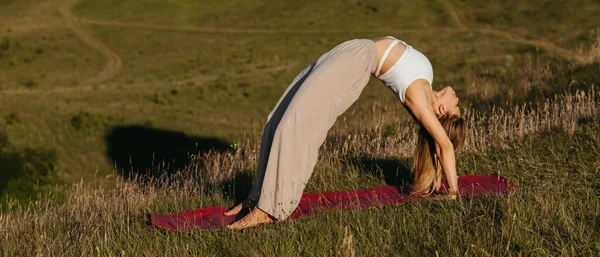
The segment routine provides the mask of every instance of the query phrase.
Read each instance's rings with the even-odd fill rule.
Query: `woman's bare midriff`
[[[386,59],[383,64],[379,74],[374,74],[376,70],[376,66],[371,72],[376,76],[383,74],[389,70],[396,62],[402,55],[406,49],[406,46],[402,43],[397,43],[393,48],[388,55]],[[386,50],[393,41],[393,39],[386,37],[379,37],[381,38],[376,38],[370,39],[375,43],[377,50],[378,54],[378,58],[377,62],[378,65]]]

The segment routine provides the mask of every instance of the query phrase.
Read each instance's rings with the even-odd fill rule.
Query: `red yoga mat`
[[[334,192],[326,192],[303,194],[298,207],[288,219],[295,219],[307,216],[317,212],[333,208],[348,209],[359,209],[395,205],[413,201],[432,199],[435,196],[414,196],[410,195],[411,186],[398,187],[390,186]],[[224,216],[223,213],[229,209],[224,206],[218,206],[188,211],[179,214],[161,215],[150,215],[152,224],[160,228],[173,231],[188,232],[211,229],[222,229],[240,218],[243,214],[237,216]],[[466,198],[478,195],[495,194],[505,194],[517,188],[510,184],[507,179],[499,175],[491,175],[489,176],[460,176],[458,182],[461,197]],[[446,194],[443,188],[441,194]]]

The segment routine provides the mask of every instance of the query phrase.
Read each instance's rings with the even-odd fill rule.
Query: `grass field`
[[[230,1],[150,0],[143,1],[89,0],[0,0],[0,190],[3,211],[0,215],[0,253],[7,255],[297,255],[436,255],[598,255],[600,251],[599,185],[600,181],[599,89],[600,79],[600,3],[591,0],[565,1],[518,1],[486,2],[466,0],[440,1]],[[458,161],[458,175],[502,173],[522,189],[508,197],[488,197],[452,202],[421,203],[350,213],[333,211],[314,217],[241,232],[212,232],[184,235],[164,232],[145,226],[144,213],[168,213],[217,204],[229,205],[242,198],[253,180],[257,145],[266,116],[293,77],[324,52],[347,39],[376,37],[394,34],[429,56],[435,71],[434,90],[451,84],[457,91],[469,118],[469,141]],[[351,109],[339,119],[327,140],[307,191],[354,189],[393,183],[397,169],[409,170],[416,126],[386,87],[374,78]],[[151,169],[154,181],[148,184],[122,177],[136,176],[129,168]]]

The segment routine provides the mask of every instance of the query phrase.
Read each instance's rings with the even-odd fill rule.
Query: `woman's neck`
[[[437,101],[438,97],[437,91],[435,91],[432,89],[428,87],[427,88],[427,89],[429,93],[429,97],[431,101],[430,104],[433,106],[431,107],[436,107],[434,106]]]

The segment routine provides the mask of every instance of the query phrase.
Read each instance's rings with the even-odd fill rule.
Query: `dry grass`
[[[219,189],[223,182],[233,180],[242,173],[249,173],[256,164],[256,144],[244,143],[233,151],[194,157],[194,163],[184,170],[169,178],[161,178],[148,181],[119,179],[114,190],[81,182],[69,187],[60,187],[26,206],[13,205],[8,212],[0,214],[0,252],[6,256],[84,255],[119,255],[123,253],[138,255],[156,254],[177,255],[184,253],[195,255],[229,251],[222,248],[204,244],[202,240],[217,242],[252,240],[263,243],[273,233],[300,231],[307,233],[320,222],[333,222],[330,226],[343,225],[346,218],[353,228],[335,229],[341,241],[334,241],[337,248],[333,251],[346,257],[374,250],[360,249],[365,244],[363,236],[374,233],[371,227],[373,222],[387,222],[387,212],[398,220],[406,219],[406,212],[423,215],[421,222],[431,226],[439,222],[441,216],[483,211],[489,208],[517,208],[514,204],[529,204],[536,201],[545,209],[559,208],[564,213],[557,217],[550,215],[549,210],[543,211],[554,218],[563,219],[570,238],[540,235],[552,245],[566,243],[585,242],[584,248],[543,251],[538,253],[582,254],[591,253],[599,246],[589,245],[587,236],[576,234],[582,229],[590,229],[594,234],[599,229],[586,221],[582,222],[571,216],[574,206],[553,205],[552,201],[564,201],[598,209],[593,206],[594,196],[585,190],[584,199],[574,193],[590,187],[589,183],[599,183],[593,179],[580,189],[561,189],[565,195],[531,194],[522,191],[510,198],[460,203],[458,207],[451,204],[417,205],[397,210],[376,210],[352,213],[330,213],[299,224],[278,225],[277,229],[262,228],[249,233],[215,232],[186,235],[167,233],[149,228],[144,222],[146,213],[175,212],[199,207],[233,203]],[[596,131],[600,126],[600,104],[597,92],[593,86],[589,91],[582,91],[575,94],[564,94],[537,104],[538,108],[527,105],[508,110],[497,109],[486,115],[470,111],[466,114],[469,126],[469,140],[464,152],[468,155],[486,159],[486,149],[495,149],[499,151],[535,134],[562,131],[568,136],[582,130]],[[328,187],[316,186],[317,190],[323,190],[365,186],[362,180],[349,185],[341,185],[353,172],[345,174],[344,158],[367,155],[382,158],[410,155],[415,132],[408,130],[386,137],[378,125],[362,134],[350,135],[335,143],[330,143],[323,150],[317,173],[323,173],[312,180],[323,180],[328,169],[337,169]],[[536,215],[533,209],[514,209],[512,216],[503,217],[499,226],[504,246],[497,248],[473,245],[469,248],[475,256],[491,250],[493,254],[519,252],[511,247],[514,243],[523,244],[524,234],[513,235]],[[254,249],[253,253],[294,255],[284,250],[286,244],[277,241],[283,248]],[[427,215],[431,208],[442,208],[450,213],[439,216]],[[419,224],[397,229],[409,229],[419,237]],[[548,227],[552,233],[559,233],[553,225],[544,220],[541,225]],[[523,164],[539,165],[535,157],[529,157]],[[382,231],[387,231],[402,224],[394,223]],[[326,233],[319,232],[324,241],[330,240]],[[381,248],[380,254],[389,253],[389,249]],[[320,248],[319,242],[313,242],[311,247]],[[480,214],[487,219],[495,220],[488,214]],[[458,241],[459,233],[449,237]],[[493,158],[503,158],[504,154],[498,154]],[[591,206],[580,201],[592,201]],[[529,248],[529,254],[539,254]],[[161,244],[156,238],[168,241]],[[189,249],[190,244],[200,248]],[[236,245],[234,253],[241,251]],[[554,150],[567,151],[571,150],[559,148]],[[582,223],[592,227],[582,228]],[[385,237],[377,239],[387,242]],[[582,215],[590,214],[588,209]],[[525,215],[521,219],[515,215]],[[592,162],[587,165],[600,165]]]
[[[592,41],[590,45],[586,47],[587,46],[581,46],[578,50],[579,59],[578,62],[580,64],[585,64],[596,63],[600,62],[600,29],[595,30],[592,34],[591,32],[591,37]]]
[[[491,147],[502,147],[520,140],[528,136],[560,130],[572,135],[580,127],[597,127],[600,123],[599,91],[593,86],[587,91],[579,91],[573,94],[568,93],[562,94],[538,103],[529,103],[509,109],[495,108],[489,113],[481,113],[471,109],[464,112],[464,116],[467,121],[467,139],[463,149],[464,153],[482,152]],[[365,125],[360,133],[353,134],[342,128],[329,135],[330,139],[322,149],[321,163],[339,163],[344,158],[365,156],[383,158],[411,157],[413,153],[416,140],[416,128],[410,120],[407,124],[397,124],[401,129],[394,130],[394,134],[389,134],[381,124]],[[207,181],[213,183],[232,178],[236,171],[251,170],[256,166],[257,154],[257,144],[247,140],[240,145],[235,145],[235,150],[231,152],[214,152],[201,156],[196,156],[194,163],[184,173],[192,174],[200,172]],[[377,122],[383,119],[383,114],[379,112],[373,120]]]

